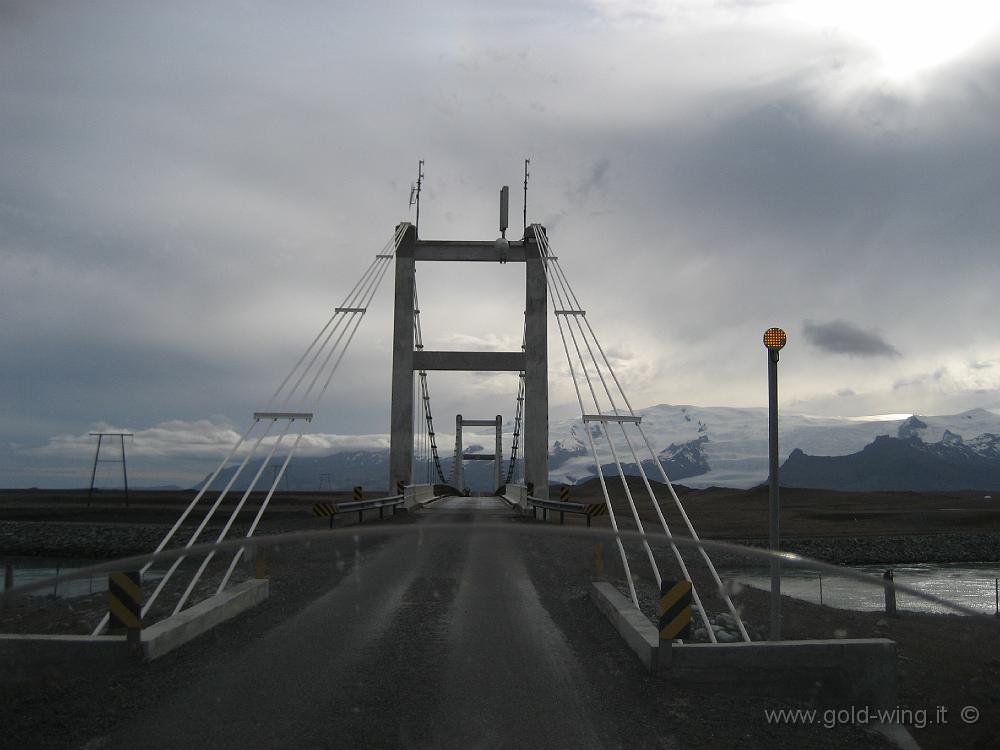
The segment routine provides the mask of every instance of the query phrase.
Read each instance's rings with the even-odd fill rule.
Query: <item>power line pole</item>
[[[88,494],[87,506],[90,507],[95,484],[97,465],[102,462],[113,463],[121,463],[123,474],[126,508],[129,508],[129,495],[127,475],[127,467],[124,441],[124,437],[133,437],[133,433],[109,432],[92,432],[88,435],[98,437],[97,449],[96,449]],[[104,437],[119,437],[121,449],[121,459],[100,459],[100,452]]]

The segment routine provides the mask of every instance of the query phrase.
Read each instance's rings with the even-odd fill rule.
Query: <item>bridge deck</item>
[[[442,512],[451,513],[469,511],[475,511],[479,513],[488,513],[492,515],[511,515],[511,507],[501,499],[494,497],[472,496],[473,497],[451,496],[435,502],[428,506],[423,510],[438,513]]]
[[[285,545],[271,554],[287,557],[284,576],[275,577],[269,602],[202,637],[167,659],[144,666],[113,687],[98,687],[104,717],[108,706],[116,709],[113,720],[81,717],[74,746],[129,748],[304,748],[339,747],[462,748],[747,747],[748,728],[760,728],[770,747],[888,746],[846,726],[811,731],[821,744],[802,744],[802,728],[765,726],[762,707],[772,705],[748,693],[727,694],[686,684],[682,687],[651,677],[587,598],[594,553],[592,539],[582,543],[553,533],[540,536],[513,533],[521,522],[501,500],[488,497],[452,497],[397,521],[356,527],[354,536],[341,535],[335,547]],[[313,581],[309,596],[291,596],[302,578]],[[403,526],[413,530],[400,536],[381,537],[379,529]]]

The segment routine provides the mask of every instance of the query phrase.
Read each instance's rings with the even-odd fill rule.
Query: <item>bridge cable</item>
[[[365,270],[361,277],[285,377],[267,402],[268,408],[272,406],[295,374],[300,372],[296,382],[284,396],[281,408],[285,408],[342,323],[344,328],[313,377],[301,401],[307,400],[338,347],[340,352],[315,402],[320,401],[350,344],[371,301],[395,256],[395,252],[406,230],[406,225],[402,223],[397,227],[393,237]],[[154,551],[154,556],[163,550],[254,430],[261,420],[255,416],[249,427],[205,483]],[[277,420],[273,418],[234,473],[185,546],[192,547],[216,511]],[[299,434],[259,511],[257,521],[263,513],[295,450],[300,443],[307,420],[303,420]],[[144,605],[142,611],[143,616],[147,613],[184,557],[180,557],[175,561]],[[259,471],[225,528],[226,533],[263,472]],[[100,634],[106,626],[109,618],[106,614],[95,629],[94,635]],[[273,443],[271,456],[287,433],[287,426],[284,434]],[[143,576],[155,562],[151,559],[139,572]],[[203,566],[184,596],[185,600],[202,572]],[[242,547],[230,567],[229,575],[242,553]],[[299,371],[312,351],[313,355],[306,367]],[[340,344],[348,329],[350,333],[342,348]],[[316,345],[323,337],[325,331],[327,336],[316,350]],[[289,416],[289,425],[298,418]],[[256,529],[256,521],[247,536]]]
[[[506,484],[510,484],[514,481],[516,464],[519,445],[519,439],[522,422],[525,384],[525,371],[519,372],[519,382],[515,405],[515,413],[514,426],[511,447],[511,455],[506,477]],[[526,318],[523,324],[521,351],[524,352],[526,347]]]
[[[608,510],[608,516],[616,536],[616,540],[630,593],[631,598],[637,609],[640,609],[630,567],[619,532],[616,518],[604,478],[603,473],[591,430],[584,424],[594,458],[599,480]],[[572,358],[570,354],[562,322],[557,315],[557,321],[560,334],[581,412],[581,416],[586,413],[580,388]],[[532,225],[536,240],[539,244],[540,254],[544,257],[549,255],[547,247],[542,245],[542,234],[539,225]],[[551,294],[552,283],[548,269],[549,260],[545,260],[542,265],[545,270],[546,282]]]
[[[436,473],[441,483],[446,484],[449,482],[445,477],[439,456],[433,422],[433,418],[427,380],[427,370],[419,370],[419,384],[427,437]],[[417,295],[416,282],[414,288],[414,335],[415,349],[421,352],[424,348],[420,315],[420,307]]]
[[[308,388],[301,398],[303,402],[308,398],[348,330],[350,333],[329,373],[322,389],[310,406],[314,409],[319,404],[328,387],[360,325],[364,313],[354,310],[347,313],[347,323],[337,340],[327,354],[321,366],[316,371]],[[241,499],[231,514],[217,542],[223,541],[236,518],[256,485],[278,446],[283,440],[294,419],[290,419],[283,433],[277,440]],[[366,310],[391,264],[391,259],[383,257],[384,262],[380,264],[377,274],[371,276],[362,288],[361,296],[357,298],[362,304],[361,310]],[[206,558],[196,573],[175,609],[174,615],[180,611],[214,554],[212,551]],[[282,476],[276,474],[264,505],[265,509]],[[295,444],[297,448],[307,423],[303,420],[303,425]],[[293,452],[292,450],[286,459],[285,468]],[[397,235],[401,236],[401,230],[397,228]],[[323,350],[319,349],[317,355]]]
[[[701,541],[660,461],[652,447],[640,422],[636,422],[636,427],[661,475],[688,530],[694,540]],[[744,641],[749,641],[750,637],[710,557],[704,548],[699,548],[702,557],[726,605],[737,624]],[[591,337],[597,347],[603,361],[629,411],[630,417],[636,415],[597,337],[585,316],[574,316],[583,336],[583,329],[580,317],[584,318]],[[619,422],[620,427],[639,470],[654,508],[666,533],[670,533],[658,502],[633,446],[623,423]],[[566,288],[572,296],[575,305],[579,310],[579,303],[561,267],[555,259],[555,271],[562,278]],[[703,614],[706,628],[714,642],[714,636],[707,622],[707,617]],[[679,561],[687,579],[691,580],[686,574],[686,567]],[[610,388],[607,394],[611,400]],[[617,407],[613,406],[617,417]]]
[[[562,336],[562,317],[575,318],[577,327],[590,355],[595,371],[599,376],[615,417],[621,416],[611,391],[590,343],[591,338],[597,348],[605,367],[612,378],[629,412],[629,416],[634,418],[635,414],[607,357],[589,322],[586,318],[564,272],[558,262],[548,251],[547,237],[536,229],[535,233],[543,252],[547,269],[551,264],[551,274],[558,290],[565,295],[566,302],[563,309],[573,311],[571,315],[557,316]],[[669,536],[670,532],[658,502],[623,422],[618,420],[619,425],[665,533]],[[660,472],[689,531],[694,539],[699,539],[659,459],[656,455],[640,423],[635,422],[639,432]],[[738,625],[744,640],[748,641],[749,637],[715,568],[705,550],[701,548],[702,555],[719,589],[720,594]],[[716,640],[697,592],[693,590],[694,597],[709,636],[712,641]],[[683,574],[687,580],[691,580],[688,570],[676,546],[671,542],[671,547]],[[621,467],[610,435],[605,424],[604,432],[621,473]],[[571,324],[567,321],[566,325],[575,341]],[[594,394],[599,413],[602,412]],[[632,503],[630,494],[626,488],[627,495]],[[595,462],[600,466],[595,452]],[[578,351],[582,362],[582,352]],[[562,300],[562,294],[556,298]],[[584,322],[587,327],[585,333]]]

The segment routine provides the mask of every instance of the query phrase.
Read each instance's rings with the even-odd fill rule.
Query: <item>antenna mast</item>
[[[525,159],[524,172],[524,200],[523,205],[524,229],[526,232],[527,224],[527,194],[530,159]]]
[[[410,202],[410,206],[416,206],[416,211],[415,226],[419,233],[420,201],[420,194],[422,185],[424,160],[419,160],[418,167],[418,178],[415,187],[411,187]]]

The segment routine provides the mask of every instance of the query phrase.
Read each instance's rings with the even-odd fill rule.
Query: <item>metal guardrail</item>
[[[394,507],[401,504],[405,501],[404,495],[396,495],[386,497],[367,500],[353,501],[338,503],[335,505],[337,513],[356,511],[359,513],[359,522],[363,521],[363,512],[366,510],[378,509],[380,513],[380,518],[384,518],[384,509],[387,507]]]
[[[570,513],[584,515],[587,519],[587,526],[590,527],[593,516],[603,514],[599,511],[595,511],[597,506],[606,507],[602,504],[597,504],[585,505],[578,503],[547,500],[528,496],[527,503],[531,505],[533,509],[533,517],[537,518],[537,508],[543,509],[543,520],[547,520],[547,513],[549,510],[558,511],[560,514],[560,524],[564,524],[564,513]]]

